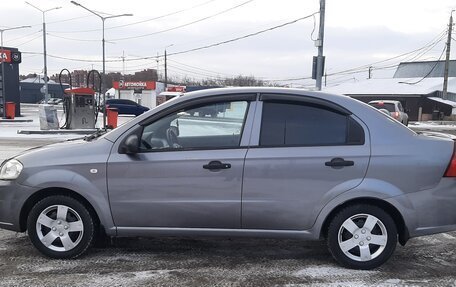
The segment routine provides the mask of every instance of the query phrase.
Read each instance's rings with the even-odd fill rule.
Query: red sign
[[[167,91],[170,92],[185,92],[186,86],[169,86],[168,88],[167,86]]]
[[[3,62],[10,63],[11,61],[11,51],[9,50],[4,49],[2,54],[0,56],[1,56],[0,58],[0,62],[5,61]],[[1,53],[1,49],[0,51]]]
[[[113,82],[113,87],[118,90],[138,89],[147,90],[155,90],[156,88],[156,82],[154,81],[141,81],[135,82],[123,81],[119,81],[117,82]]]

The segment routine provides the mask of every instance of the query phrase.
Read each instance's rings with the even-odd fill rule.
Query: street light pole
[[[32,26],[17,26],[19,27],[14,27],[10,28],[0,29],[0,51],[1,69],[2,75],[1,73],[2,79],[2,97],[3,103],[2,101],[3,107],[3,118],[6,118],[6,97],[5,80],[4,63],[5,59],[4,54],[3,33],[6,31],[25,28],[29,28]]]
[[[106,129],[106,100],[105,87],[106,89],[105,82],[105,29],[105,20],[124,16],[133,16],[133,14],[122,14],[109,16],[105,17],[94,11],[80,4],[75,1],[70,1],[71,3],[84,9],[100,18],[102,21],[102,69],[103,67],[102,76],[102,91],[101,91],[103,95],[103,107],[105,112],[103,114],[103,128]]]
[[[47,59],[46,38],[46,30],[45,17],[45,13],[52,10],[56,10],[61,8],[63,7],[56,7],[45,10],[43,10],[26,1],[25,2],[25,3],[36,9],[41,12],[42,12],[43,24],[43,45],[44,65],[44,71],[43,69],[44,77],[44,97],[46,105],[49,99],[48,86],[47,65]]]

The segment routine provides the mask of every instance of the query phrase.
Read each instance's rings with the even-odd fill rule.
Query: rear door
[[[254,130],[260,131],[252,135],[251,147],[247,154],[245,163],[242,205],[242,227],[250,229],[293,230],[303,230],[311,228],[318,214],[325,204],[338,195],[359,185],[363,179],[367,170],[370,154],[368,130],[359,119],[344,108],[320,99],[286,95],[263,95],[257,109]]]

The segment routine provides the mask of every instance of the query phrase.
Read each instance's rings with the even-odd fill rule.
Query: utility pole
[[[159,58],[159,53],[157,52],[156,62],[157,66],[157,79],[158,81],[159,67],[159,61],[160,63]]]
[[[443,93],[442,97],[446,100],[447,98],[447,91],[448,81],[449,71],[450,55],[451,41],[453,21],[452,14],[455,10],[452,10],[450,16],[448,32],[448,36],[446,46],[446,57],[444,71]]]
[[[320,9],[319,34],[317,42],[316,40],[316,45],[318,48],[317,64],[316,75],[316,86],[317,90],[321,90],[322,84],[322,80],[324,64],[323,48],[324,38],[324,29],[325,7],[325,0],[320,0]]]
[[[122,58],[121,56],[122,60],[122,75],[124,78],[125,74],[125,54],[123,50],[122,54]]]
[[[164,55],[164,80],[165,84],[164,82],[165,89],[166,91],[167,85],[167,52],[165,48]]]
[[[166,90],[168,82],[167,75],[167,51],[166,49],[174,45],[172,44],[167,46],[166,45],[164,52],[164,74],[165,80],[164,78],[165,84],[164,82],[165,90]]]

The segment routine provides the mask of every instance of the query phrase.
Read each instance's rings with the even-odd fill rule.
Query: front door
[[[189,106],[169,113],[143,126],[140,133],[140,152],[134,155],[129,155],[113,151],[108,162],[108,185],[110,202],[114,221],[117,227],[163,227],[186,228],[240,228],[241,200],[241,192],[244,160],[248,149],[240,145],[243,131],[248,132],[243,128],[250,102],[243,100],[231,100],[222,102]],[[210,116],[199,113],[203,109],[211,109],[217,111]]]

